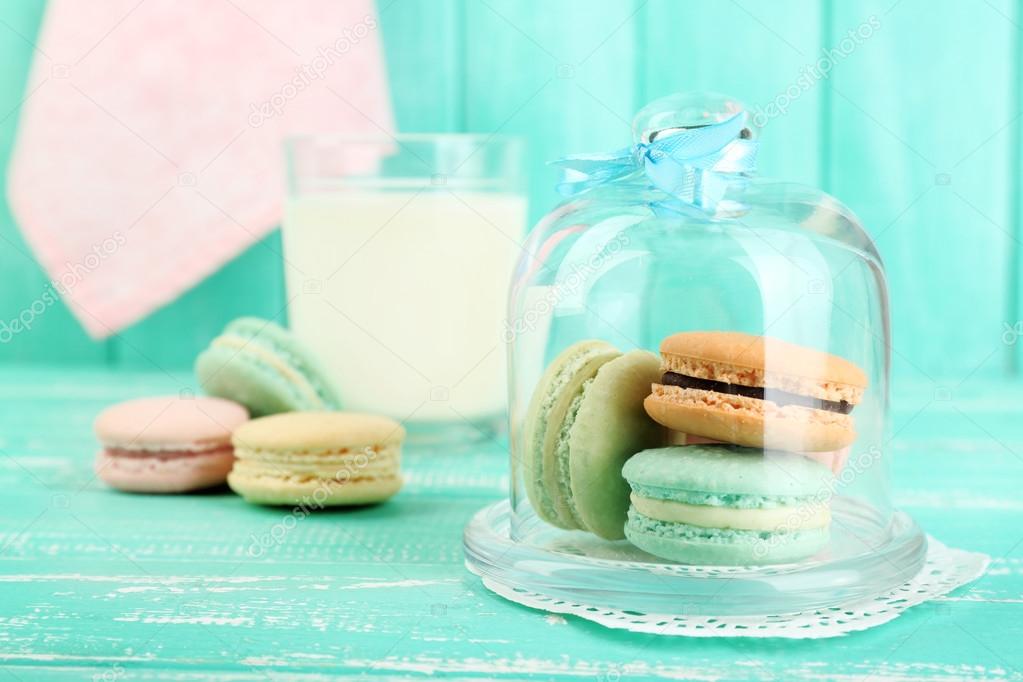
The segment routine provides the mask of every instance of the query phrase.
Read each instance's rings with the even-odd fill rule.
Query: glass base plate
[[[649,613],[688,615],[778,615],[832,607],[884,594],[914,577],[923,565],[927,551],[927,538],[910,516],[897,511],[886,529],[879,529],[874,509],[848,498],[833,500],[831,545],[810,559],[797,563],[771,566],[737,567],[684,565],[659,559],[639,550],[626,541],[609,542],[583,532],[538,527],[530,531],[528,543],[512,540],[510,532],[511,510],[507,500],[482,508],[464,529],[464,548],[468,570],[507,589],[522,590],[597,607]]]

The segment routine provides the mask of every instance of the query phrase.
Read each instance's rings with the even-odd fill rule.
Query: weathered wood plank
[[[1018,127],[1017,4],[1008,2],[971,3],[873,0],[865,3],[833,3],[830,41],[839,45],[848,31],[876,21],[877,27],[837,65],[826,85],[830,92],[829,188],[861,216],[887,262],[891,297],[896,370],[911,375],[964,376],[974,371],[991,378],[1006,370],[1012,350],[1000,340],[1009,310],[1009,292],[1019,275],[1009,271],[1010,255],[1018,248],[1010,221],[1019,178],[1013,178],[1014,132]]]
[[[464,0],[379,0],[378,9],[385,49],[393,105],[399,132],[459,132],[464,124]]]
[[[380,507],[319,514],[290,523],[284,511],[252,507],[225,491],[185,497],[144,497],[112,493],[91,478],[91,419],[101,406],[135,394],[164,391],[176,381],[162,374],[7,370],[0,373],[0,563],[0,669],[16,680],[60,680],[111,674],[118,679],[320,680],[333,672],[381,677],[441,675],[455,678],[748,679],[756,676],[788,680],[855,679],[928,680],[1023,679],[1023,619],[1023,504],[1018,493],[1023,464],[1012,452],[1023,451],[1023,386],[975,381],[918,411],[929,385],[904,385],[894,400],[898,436],[892,446],[898,500],[931,532],[950,545],[992,553],[994,561],[986,578],[941,600],[918,607],[886,626],[837,640],[782,643],[746,640],[685,641],[611,631],[576,619],[548,615],[506,603],[488,592],[462,568],[460,530],[476,508],[504,494],[507,455],[497,443],[461,454],[410,449],[405,464],[410,480],[402,495]],[[972,419],[990,433],[976,432]]]
[[[634,84],[637,48],[636,36],[641,18],[641,2],[566,0],[545,4],[543,10],[514,0],[485,0],[466,4],[466,131],[488,134],[522,135],[527,139],[530,214],[534,222],[561,200],[555,189],[561,172],[546,163],[569,153],[596,152],[618,148],[630,142],[630,120],[637,106]]]

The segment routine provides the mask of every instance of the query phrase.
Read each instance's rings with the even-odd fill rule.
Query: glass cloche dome
[[[512,282],[509,305],[511,482],[509,500],[482,510],[465,529],[467,565],[495,585],[603,607],[661,613],[770,614],[807,610],[878,595],[910,579],[922,566],[927,541],[913,520],[892,507],[888,440],[889,314],[884,268],[873,243],[850,210],[820,190],[755,176],[758,131],[743,105],[719,94],[681,94],[656,101],[641,110],[634,121],[632,145],[619,151],[563,158],[565,199],[533,229]]]

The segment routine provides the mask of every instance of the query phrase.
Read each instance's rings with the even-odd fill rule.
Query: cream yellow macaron
[[[366,504],[384,501],[397,493],[403,483],[400,473],[400,449],[406,433],[401,425],[387,417],[343,412],[290,412],[250,421],[234,432],[232,439],[237,460],[228,478],[229,486],[248,502],[270,505],[300,505],[316,507]]]

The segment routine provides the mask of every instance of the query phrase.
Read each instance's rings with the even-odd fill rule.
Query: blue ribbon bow
[[[677,199],[711,212],[736,177],[751,173],[756,170],[757,142],[738,137],[746,124],[747,112],[740,112],[726,120],[699,127],[685,129],[656,139],[649,143],[640,143],[610,153],[573,155],[553,162],[566,170],[566,180],[557,186],[562,195],[572,196],[590,188],[618,180],[642,168],[654,186]]]

